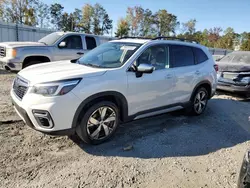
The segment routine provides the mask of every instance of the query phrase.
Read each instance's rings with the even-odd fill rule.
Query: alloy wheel
[[[94,111],[90,116],[87,123],[87,132],[91,140],[101,140],[107,138],[113,131],[117,125],[117,115],[115,111],[111,107],[105,106],[103,107],[101,107]]]
[[[194,103],[194,109],[197,114],[201,114],[205,108],[207,103],[207,96],[206,92],[201,90],[201,91],[198,92],[195,98]]]

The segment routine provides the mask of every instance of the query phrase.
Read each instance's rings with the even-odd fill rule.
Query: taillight
[[[216,63],[214,66],[215,71],[218,72],[219,67],[218,66]]]

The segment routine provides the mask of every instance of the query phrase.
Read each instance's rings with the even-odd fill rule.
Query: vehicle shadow
[[[109,141],[100,145],[95,146],[85,144],[75,137],[71,139],[84,151],[92,155],[105,156],[131,157],[140,158],[155,158],[181,156],[193,156],[204,155],[225,148],[231,147],[249,140],[250,138],[250,122],[247,120],[250,115],[250,106],[245,103],[232,100],[220,99],[213,99],[209,101],[207,110],[202,116],[190,117],[182,115],[176,115],[166,114],[158,116],[135,121],[121,125],[113,138]],[[129,150],[125,151],[123,147],[130,146]]]

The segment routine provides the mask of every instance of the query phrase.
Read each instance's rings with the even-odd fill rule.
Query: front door
[[[71,60],[80,58],[84,53],[83,46],[83,44],[82,39],[80,35],[69,35],[71,36],[67,36],[57,45],[59,46],[55,47],[54,56],[54,61],[63,60]],[[62,46],[59,45],[62,44],[64,43],[64,45]]]
[[[150,47],[143,52],[136,61],[137,66],[140,64],[149,64],[153,65],[156,69],[152,73],[148,74],[144,73],[141,77],[136,77],[135,72],[127,71],[128,85],[128,92],[127,97],[128,95],[129,111],[129,115],[133,115],[140,112],[156,109],[170,104],[172,103],[172,94],[174,75],[170,68],[169,70],[169,65],[168,46],[164,45],[156,45]]]

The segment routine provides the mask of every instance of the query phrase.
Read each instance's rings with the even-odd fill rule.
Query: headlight
[[[7,47],[6,52],[6,56],[8,57],[15,58],[17,55],[17,50],[15,49],[10,48],[9,50]]]
[[[64,80],[53,82],[44,83],[38,84],[32,87],[31,92],[32,93],[38,94],[46,96],[49,96],[62,95],[66,94],[72,90],[81,80],[81,78],[77,78],[77,79]]]
[[[250,83],[250,77],[244,77],[240,80],[242,83],[246,83],[246,84]]]

